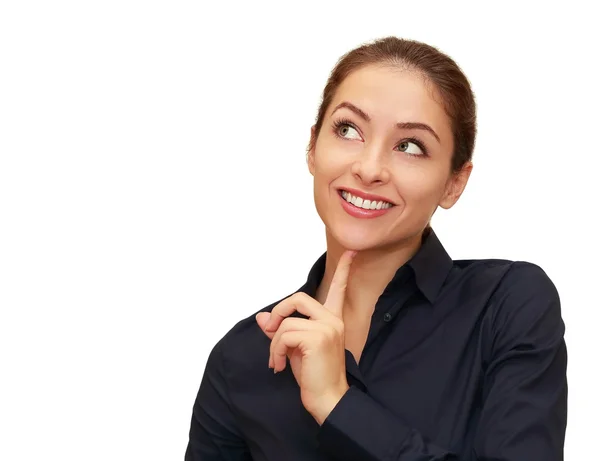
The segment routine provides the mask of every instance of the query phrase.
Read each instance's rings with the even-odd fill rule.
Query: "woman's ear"
[[[316,130],[314,124],[311,128],[310,139],[307,151],[307,162],[310,174],[314,176],[315,168],[315,158],[316,134],[315,136]]]
[[[458,200],[462,194],[465,188],[473,168],[473,164],[469,161],[463,166],[459,172],[451,174],[451,175],[447,182],[444,194],[439,204],[442,208],[447,209],[451,208]]]

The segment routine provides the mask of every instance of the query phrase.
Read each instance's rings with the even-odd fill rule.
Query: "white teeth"
[[[372,210],[377,209],[377,210],[391,208],[392,204],[387,202],[381,201],[376,201],[364,200],[361,198],[353,195],[346,191],[342,191],[341,194],[344,199],[348,202],[356,206],[364,209],[368,209]]]

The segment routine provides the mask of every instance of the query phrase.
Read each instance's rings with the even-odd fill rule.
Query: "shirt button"
[[[392,315],[388,312],[389,313],[385,313],[383,318],[385,322],[390,322],[392,318]]]

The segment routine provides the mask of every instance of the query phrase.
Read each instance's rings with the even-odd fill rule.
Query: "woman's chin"
[[[349,230],[343,230],[338,233],[333,233],[335,240],[344,248],[351,250],[362,251],[376,248],[384,243],[382,238],[372,234],[373,233],[367,234],[359,232],[352,232]]]

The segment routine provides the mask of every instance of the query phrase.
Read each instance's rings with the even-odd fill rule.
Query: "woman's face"
[[[472,167],[470,163],[458,174],[451,174],[451,159],[453,144],[450,120],[439,102],[439,95],[418,73],[372,64],[350,74],[339,87],[324,117],[322,128],[308,156],[309,169],[314,178],[314,196],[317,210],[331,235],[345,248],[360,250],[383,248],[420,235],[438,206],[449,208],[457,201],[465,186]]]

